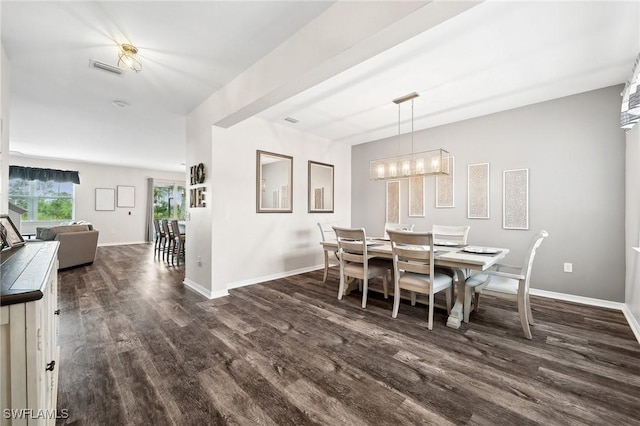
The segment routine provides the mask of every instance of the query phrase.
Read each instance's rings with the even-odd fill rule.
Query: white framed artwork
[[[386,186],[386,223],[400,223],[400,181],[387,181]]]
[[[455,165],[454,156],[449,156],[449,168],[450,172],[449,175],[440,175],[436,176],[436,208],[455,208]]]
[[[503,170],[503,228],[517,230],[529,230],[529,169],[513,169],[511,170]]]
[[[408,179],[409,183],[409,217],[425,217],[425,180],[424,176],[418,176],[416,177],[411,177]]]
[[[115,189],[111,188],[95,188],[95,211],[115,211]]]
[[[490,207],[489,202],[490,198],[489,173],[489,163],[468,164],[468,219],[490,219]]]
[[[118,185],[117,188],[117,207],[128,207],[132,208],[135,207],[135,186],[122,186]]]

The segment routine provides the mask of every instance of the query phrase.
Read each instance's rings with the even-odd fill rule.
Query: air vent
[[[115,66],[110,65],[93,59],[91,59],[90,62],[90,66],[96,69],[97,69],[117,75],[122,75],[124,71],[121,69]]]
[[[295,124],[299,122],[300,121],[296,119],[291,117],[286,117],[284,120],[289,122]]]

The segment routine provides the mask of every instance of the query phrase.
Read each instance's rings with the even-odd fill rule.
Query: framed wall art
[[[440,175],[436,176],[436,208],[455,208],[455,175],[454,156],[449,156],[449,175]]]
[[[135,186],[122,186],[118,185],[117,188],[117,207],[127,207],[131,208],[135,207]]]
[[[386,181],[386,223],[400,223],[400,181]]]
[[[472,164],[468,165],[468,219],[486,219],[490,218],[489,192],[490,188],[489,183],[489,163],[481,163],[477,164]]]
[[[503,229],[529,230],[529,169],[503,170]]]
[[[115,211],[115,189],[111,188],[95,188],[95,211]]]
[[[2,249],[8,248],[12,248],[24,245],[25,243],[24,239],[11,219],[8,214],[0,214],[0,244],[2,245]]]
[[[424,176],[417,176],[415,177],[411,177],[408,179],[409,189],[409,217],[425,217],[425,180]]]

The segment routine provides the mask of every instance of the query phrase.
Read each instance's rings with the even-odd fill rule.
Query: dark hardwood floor
[[[372,293],[366,310],[361,309],[358,290],[339,302],[336,297],[338,282],[335,269],[325,284],[319,271],[232,290],[229,297],[209,301],[182,285],[184,270],[153,260],[151,245],[99,247],[94,265],[61,271],[59,289],[61,361],[59,375],[58,409],[68,409],[69,419],[58,419],[58,424],[93,425],[302,425],[313,424],[340,425],[526,425],[533,424],[640,425],[640,347],[621,312],[532,297],[534,320],[532,342],[523,337],[515,304],[486,297],[470,322],[455,330],[445,327],[446,313],[436,308],[434,330],[427,330],[426,306],[402,304],[397,320],[390,319],[392,302]]]

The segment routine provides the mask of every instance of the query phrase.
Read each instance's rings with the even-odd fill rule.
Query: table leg
[[[464,271],[459,269],[455,269],[455,283],[457,290],[457,294],[455,303],[451,310],[450,314],[447,321],[447,326],[451,328],[457,329],[460,327],[464,317],[463,312],[465,293],[465,276]]]

